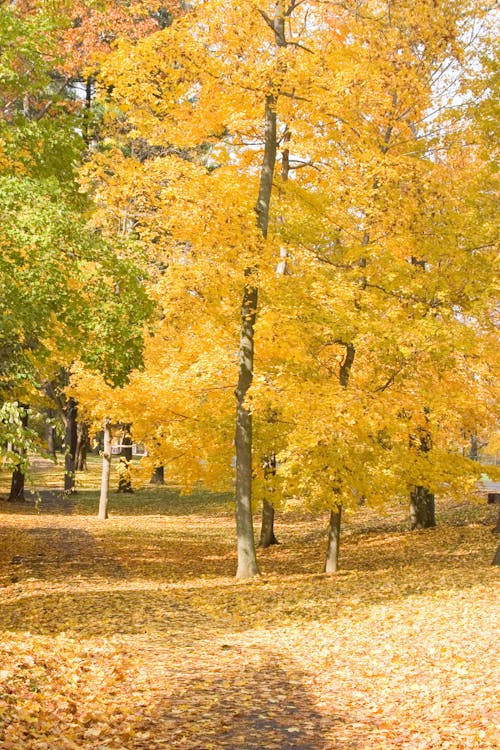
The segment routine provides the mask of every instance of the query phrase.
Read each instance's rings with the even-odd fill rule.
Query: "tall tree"
[[[123,41],[103,65],[100,80],[103,102],[110,104],[107,137],[85,172],[100,207],[96,219],[105,228],[132,226],[148,257],[151,295],[160,300],[163,314],[146,349],[146,370],[133,375],[131,389],[106,394],[114,409],[107,412],[141,425],[142,436],[163,443],[152,458],[189,485],[196,476],[214,485],[230,479],[232,390],[240,379],[239,420],[241,447],[237,481],[248,519],[250,424],[253,438],[276,431],[270,444],[280,447],[277,482],[287,495],[299,495],[318,511],[341,503],[346,512],[357,507],[361,496],[376,504],[407,496],[410,487],[464,489],[476,481],[479,468],[458,455],[463,435],[491,420],[483,404],[494,405],[496,360],[491,356],[495,234],[493,222],[483,222],[488,193],[456,94],[467,72],[474,77],[479,22],[485,19],[488,4],[446,0],[391,3],[348,2],[339,7],[316,3],[223,4],[215,1],[198,4],[170,27],[135,44]],[[292,179],[283,182],[274,171],[274,148],[287,132]],[[414,452],[409,439],[424,425],[423,406],[428,407],[432,450]],[[272,202],[255,203],[270,178],[276,187]],[[282,252],[286,252],[289,275],[275,274]],[[260,451],[254,451],[252,477],[261,475]],[[143,385],[141,409],[133,406],[133,390]],[[351,351],[355,350],[347,388],[343,382]],[[274,425],[263,427],[271,410],[279,415]],[[254,573],[253,562],[242,565],[240,576]],[[239,339],[241,359],[233,357]]]

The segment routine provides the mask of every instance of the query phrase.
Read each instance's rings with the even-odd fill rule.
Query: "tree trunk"
[[[164,465],[156,467],[150,480],[150,484],[161,485],[165,485],[164,469]]]
[[[342,506],[337,504],[336,510],[331,510],[330,514],[327,551],[325,566],[325,573],[330,574],[336,572],[338,569],[340,542],[341,520]]]
[[[479,442],[476,434],[471,434],[470,439],[470,447],[469,456],[471,460],[478,461],[479,449]]]
[[[104,423],[104,444],[102,470],[101,487],[98,518],[105,521],[108,517],[108,506],[109,486],[112,456],[111,445],[111,429],[110,422],[107,418]]]
[[[121,439],[121,455],[119,465],[119,473],[118,492],[129,493],[133,493],[130,471],[130,463],[132,459],[132,451],[133,441],[130,432],[131,425],[127,423],[124,427]]]
[[[24,491],[25,485],[25,476],[21,469],[17,467],[13,471],[12,475],[10,491],[8,499],[9,502],[24,501],[25,499]]]
[[[132,459],[132,450],[133,442],[132,437],[130,432],[131,426],[132,425],[128,424],[124,425],[121,441],[121,451],[120,455],[123,456],[129,463]]]
[[[415,486],[411,492],[410,501],[410,528],[413,530],[427,528],[432,528],[436,526],[435,513],[435,496],[423,486]]]
[[[252,479],[252,414],[244,402],[252,381],[253,367],[254,325],[256,316],[257,298],[257,289],[246,284],[245,288],[241,313],[241,325],[238,386],[235,393],[237,402],[235,443],[236,455],[236,518],[238,563],[236,577],[241,578],[248,578],[259,574],[256,558],[251,501]]]
[[[248,578],[259,574],[256,557],[251,502],[252,494],[252,414],[245,402],[247,393],[251,386],[253,378],[254,328],[257,313],[258,291],[249,281],[256,270],[253,266],[245,270],[246,279],[241,309],[241,322],[238,383],[235,393],[237,402],[235,443],[236,453],[236,515],[238,562],[236,577],[241,578]],[[265,99],[264,130],[264,153],[260,173],[259,191],[256,206],[257,224],[265,241],[268,232],[269,216],[277,149],[277,120],[276,113],[277,95],[269,92]],[[280,4],[276,4],[276,13],[272,22],[276,47],[285,47],[285,18]]]
[[[53,420],[56,414],[55,410],[51,409],[47,409],[47,418],[45,436],[46,434],[46,439],[47,453],[55,459],[56,457],[57,441],[56,430],[53,423]]]
[[[260,536],[259,547],[263,548],[267,548],[272,545],[279,544],[279,543],[274,533],[274,524],[275,510],[272,504],[268,500],[264,498],[262,505],[262,513],[261,532]]]
[[[12,473],[11,486],[8,501],[13,502],[25,500],[24,490],[25,488],[25,475],[20,466],[17,466]],[[28,426],[28,411],[27,413],[28,406],[24,404],[19,404],[19,407],[25,411],[21,416],[21,423],[24,429]],[[16,453],[20,453],[19,449],[14,449]]]
[[[87,471],[87,456],[88,434],[88,426],[85,422],[77,421],[77,440],[75,454],[75,471]]]
[[[495,534],[500,534],[500,506],[499,508],[497,518],[496,526],[494,527],[493,532]]]
[[[499,566],[500,566],[500,544],[499,544],[496,551],[495,555],[492,561],[492,565]]]
[[[64,489],[65,493],[73,493],[75,490],[75,460],[77,441],[77,404],[71,396],[67,401],[65,417],[65,437],[64,441],[65,461]]]

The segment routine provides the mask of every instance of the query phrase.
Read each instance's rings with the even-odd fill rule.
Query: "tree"
[[[210,2],[197,5],[169,28],[133,44],[123,40],[103,65],[99,83],[109,110],[108,137],[85,171],[99,207],[96,219],[104,227],[132,227],[148,257],[151,295],[161,301],[162,317],[155,326],[156,337],[146,345],[146,370],[131,377],[131,390],[105,394],[114,418],[128,418],[154,448],[153,462],[168,465],[187,488],[196,476],[216,485],[230,480],[230,392],[237,383],[238,417],[237,497],[246,522],[240,576],[255,573],[249,517],[250,480],[263,475],[262,458],[275,445],[279,466],[276,482],[286,495],[298,495],[317,510],[354,510],[362,497],[375,504],[407,496],[412,486],[461,492],[478,480],[478,467],[458,454],[464,436],[493,419],[484,404],[494,404],[496,360],[492,356],[494,227],[486,177],[469,138],[463,104],[453,100],[466,74],[475,75],[478,22],[487,15],[487,4],[441,0],[381,4],[366,0],[333,8],[316,2],[262,5]],[[287,138],[281,157],[293,172],[293,179],[281,180],[274,167],[277,143]],[[425,427],[431,436],[432,450],[415,452],[409,439]],[[141,382],[143,398],[140,414],[131,395]],[[259,434],[266,435],[250,466],[249,457]],[[285,251],[289,274],[275,274]],[[279,415],[273,427],[267,422],[270,411]]]

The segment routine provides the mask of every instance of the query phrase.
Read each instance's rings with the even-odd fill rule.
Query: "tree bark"
[[[342,506],[337,504],[336,510],[331,510],[330,514],[328,540],[325,568],[325,573],[329,574],[337,572],[338,569],[340,542],[341,522]]]
[[[8,498],[8,502],[25,501],[24,488],[25,490],[25,475],[19,465],[14,470],[12,474],[10,492]],[[28,406],[24,404],[19,404],[19,407],[25,410],[21,417],[21,423],[24,429],[28,426],[28,411],[27,413]],[[21,450],[15,449],[15,453],[21,453]]]
[[[150,484],[160,485],[164,485],[165,483],[164,470],[164,466],[159,466],[154,469],[154,471],[150,481]]]
[[[261,533],[260,536],[259,547],[266,548],[279,543],[274,533],[274,526],[275,510],[273,504],[264,497],[262,504]],[[265,458],[263,463],[264,473],[264,479],[268,480],[276,475],[276,455],[272,453]]]
[[[496,525],[493,530],[492,530],[494,534],[499,534],[500,536],[500,508],[499,506],[498,512]]]
[[[10,491],[8,498],[8,501],[12,502],[21,501],[25,500],[24,490],[25,486],[25,475],[19,467],[16,467],[13,472],[12,475]]]
[[[268,500],[264,498],[262,505],[262,514],[261,529],[259,545],[260,548],[268,548],[269,546],[279,544],[279,543],[274,533],[274,524],[275,510],[272,504]]]
[[[132,451],[133,441],[130,432],[131,425],[127,423],[124,427],[121,439],[121,453],[119,469],[119,473],[118,492],[129,493],[133,493],[133,489],[131,481],[130,468],[130,463],[132,459]]]
[[[104,444],[102,470],[100,496],[98,518],[105,521],[108,517],[108,507],[109,485],[112,455],[111,446],[111,429],[110,422],[107,418],[104,423]]]
[[[65,460],[64,491],[67,493],[73,493],[75,490],[75,460],[77,441],[77,405],[74,399],[70,397],[67,402],[65,416],[65,438],[64,442]]]
[[[238,563],[236,577],[241,578],[248,578],[259,574],[256,558],[252,513],[252,418],[251,411],[245,403],[246,395],[252,383],[253,370],[254,325],[256,316],[257,298],[257,289],[246,284],[241,312],[241,323],[238,385],[235,393],[237,402],[235,443],[236,455],[236,519]]]
[[[55,410],[51,409],[47,409],[46,435],[46,439],[47,453],[55,459],[56,457],[57,441],[56,430],[52,422],[56,414]]]
[[[85,422],[77,421],[77,439],[75,453],[75,471],[87,471],[87,456],[88,434],[88,426]]]
[[[435,511],[435,497],[428,489],[422,486],[415,486],[411,492],[410,501],[410,526],[412,530],[427,528],[432,528],[436,526]]]
[[[133,442],[130,430],[131,430],[131,424],[125,424],[123,430],[121,441],[121,451],[120,455],[123,456],[129,463],[132,459],[132,450]]]
[[[496,551],[495,555],[492,561],[492,565],[499,566],[500,566],[500,544],[499,544]]]
[[[256,558],[251,502],[252,497],[252,414],[245,400],[253,378],[254,328],[257,313],[258,291],[256,286],[251,283],[251,278],[256,270],[253,266],[245,270],[246,279],[241,310],[241,322],[238,384],[235,392],[237,404],[235,445],[236,449],[236,515],[238,562],[236,577],[247,578],[259,574]],[[277,149],[277,119],[276,114],[277,94],[273,92],[266,94],[264,120],[264,153],[260,173],[259,191],[256,205],[257,223],[264,240],[267,238],[272,191]],[[285,16],[281,3],[275,3],[275,17],[271,19],[265,14],[261,14],[274,31],[274,40],[277,48],[286,46],[285,31]],[[291,3],[285,15],[290,15],[296,4]],[[271,90],[274,85],[270,82]]]
[[[259,574],[256,557],[252,513],[252,413],[244,401],[253,379],[254,341],[254,327],[256,318],[258,298],[258,289],[246,281],[241,309],[241,322],[238,383],[235,394],[237,403],[235,444],[236,452],[236,515],[238,562],[236,577],[241,578],[248,578]],[[277,146],[276,137],[276,124],[275,97],[267,94],[265,104],[265,141],[263,162],[261,168],[259,192],[256,208],[258,226],[264,239],[267,237],[270,204]],[[254,269],[248,268],[245,273],[248,280],[254,273]]]

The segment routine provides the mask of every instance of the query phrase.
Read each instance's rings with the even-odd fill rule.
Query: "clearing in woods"
[[[97,521],[96,469],[81,480],[78,494],[61,501],[54,489],[61,476],[40,462],[36,468],[42,501],[13,504],[0,500],[0,583],[2,587],[0,666],[0,750],[232,750],[237,747],[264,750],[373,750],[488,749],[500,747],[498,689],[500,674],[497,646],[499,620],[498,569],[489,565],[497,542],[491,533],[497,510],[485,504],[438,502],[438,529],[407,532],[406,506],[398,506],[382,517],[365,508],[345,522],[340,572],[333,576],[322,575],[326,519],[293,509],[278,515],[279,546],[258,553],[262,577],[243,583],[235,582],[234,521],[229,497],[199,492],[184,498],[170,488],[145,488],[128,497],[111,493],[109,521]]]

